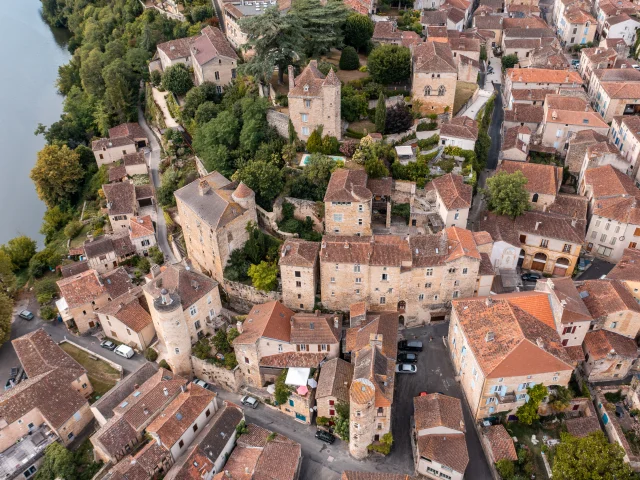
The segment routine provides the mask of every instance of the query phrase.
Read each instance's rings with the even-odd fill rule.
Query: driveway
[[[413,414],[413,398],[425,391],[429,393],[438,392],[461,399],[466,427],[466,440],[469,457],[469,463],[464,477],[476,480],[492,480],[491,474],[468,408],[459,384],[455,381],[453,368],[449,358],[448,350],[443,343],[442,337],[447,335],[448,329],[448,321],[415,329],[407,330],[403,332],[406,339],[418,339],[422,341],[425,348],[419,355],[418,368],[417,374],[405,374],[396,376],[396,389],[393,410],[392,430],[394,439],[394,444],[392,457],[400,456],[403,464],[413,465],[413,460],[410,436],[410,418]],[[428,340],[433,335],[433,342]]]
[[[147,135],[151,149],[149,153],[149,168],[152,181],[156,191],[160,188],[161,184],[159,169],[161,148],[154,133],[148,125],[141,108],[138,106],[138,122],[145,131]],[[158,244],[164,255],[166,264],[173,264],[177,262],[167,238],[167,230],[164,215],[160,206],[156,202],[156,207],[158,210],[156,226],[156,235]]]
[[[11,340],[42,328],[49,334],[54,341],[59,342],[65,338],[106,358],[122,366],[126,375],[137,369],[146,361],[144,356],[137,354],[129,360],[99,346],[99,342],[94,336],[84,337],[77,337],[69,333],[63,323],[45,321],[37,316],[31,321],[24,320],[15,315],[11,332]],[[10,340],[0,347],[0,388],[3,388],[9,376],[11,367],[18,367],[20,363],[11,342]],[[17,301],[14,314],[26,308],[35,313],[38,309],[34,296]]]

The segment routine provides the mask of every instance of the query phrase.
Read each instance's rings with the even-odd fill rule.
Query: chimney
[[[243,332],[243,322],[239,321],[237,321],[236,326],[236,328],[241,335]]]
[[[245,474],[249,475],[250,473],[250,469],[249,467],[245,467]]]
[[[167,290],[163,288],[160,293],[161,293],[161,302],[163,305],[167,305],[169,304],[171,299],[170,298],[168,295],[168,291]]]
[[[334,327],[335,329],[339,329],[340,327],[339,322],[339,318],[340,317],[336,316],[334,318]]]
[[[184,393],[186,392],[186,389],[184,385],[181,385],[181,392]]]
[[[163,391],[164,395],[167,396],[169,395],[168,389],[165,387],[164,386]]]
[[[319,311],[321,310],[316,309],[314,312],[315,316],[318,317],[319,317],[321,312]]]
[[[552,111],[552,119],[555,120],[557,119],[557,113],[554,109],[554,111]]]
[[[208,193],[210,189],[209,185],[206,180],[200,180],[198,186],[198,192],[200,196],[204,196]]]
[[[151,267],[151,272],[152,278],[156,278],[161,272],[161,268],[160,265],[156,264]]]
[[[293,65],[289,65],[288,68],[288,73],[289,91],[291,91],[295,86],[295,82],[294,69]]]
[[[536,339],[536,343],[539,348],[543,349],[544,347],[544,341],[541,336]]]
[[[589,104],[587,103],[585,103],[585,107],[584,111],[587,112],[589,111]]]
[[[542,222],[538,221],[537,221],[535,225],[534,231],[535,230],[537,231]]]
[[[495,336],[493,331],[489,331],[488,333],[487,331],[485,338],[485,342],[490,342],[494,341]]]

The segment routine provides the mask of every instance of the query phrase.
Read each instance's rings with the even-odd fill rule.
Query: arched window
[[[430,96],[431,94],[431,88],[428,84],[424,89],[424,95],[426,96]]]
[[[446,92],[446,89],[444,85],[441,85],[438,89],[438,95],[440,96],[444,96]]]
[[[535,193],[532,198],[532,203],[537,203],[539,196],[537,193]]]

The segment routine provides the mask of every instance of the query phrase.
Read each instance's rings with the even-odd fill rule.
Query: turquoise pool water
[[[308,158],[309,158],[311,154],[304,154],[301,159],[300,164],[300,166],[306,166],[308,162]],[[332,155],[328,156],[333,159],[335,161],[340,161],[344,162],[346,161],[346,157],[340,156],[330,156]]]

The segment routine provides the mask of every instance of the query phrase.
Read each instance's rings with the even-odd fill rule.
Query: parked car
[[[12,377],[8,379],[5,385],[4,390],[8,390],[14,387],[15,385],[15,378]]]
[[[135,352],[132,348],[126,345],[119,345],[114,351],[116,354],[126,358],[130,358],[134,356]]]
[[[19,313],[19,317],[29,321],[33,319],[34,318],[34,314],[31,312],[27,310],[24,310]]]
[[[335,440],[335,436],[330,433],[326,431],[322,430],[317,430],[315,436],[318,439],[328,444],[333,444]]]
[[[409,364],[401,363],[396,365],[396,373],[416,373],[417,369],[416,365],[412,364]]]
[[[19,367],[12,367],[10,370],[10,377],[15,378],[18,376]]]
[[[633,64],[632,67],[633,68],[637,70],[640,70],[640,65],[636,64]]]
[[[491,66],[490,65],[487,69],[487,72],[490,74],[494,73],[494,68]]]
[[[105,340],[100,343],[100,345],[101,347],[109,350],[112,351],[116,349],[116,345],[114,342],[107,340]]]
[[[417,363],[418,359],[418,358],[417,354],[413,353],[399,353],[397,359],[398,363]]]
[[[210,385],[206,382],[203,380],[199,379],[195,378],[197,379],[194,379],[193,383],[205,389],[209,389]]]
[[[254,398],[250,396],[243,396],[241,400],[241,404],[245,406],[248,406],[254,409],[259,405],[259,402]]]
[[[399,342],[398,343],[398,349],[408,351],[419,352],[423,350],[423,345],[421,341],[410,341],[404,340]]]
[[[521,275],[521,279],[524,281],[536,281],[540,279],[541,277],[539,274],[530,272],[529,273],[525,273]]]

